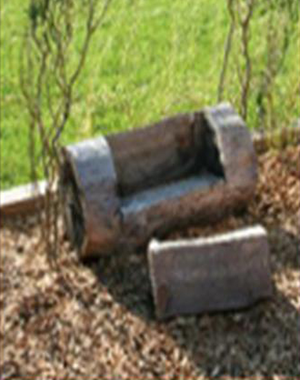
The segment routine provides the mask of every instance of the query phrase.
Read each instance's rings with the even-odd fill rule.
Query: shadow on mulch
[[[269,229],[269,239],[271,254],[271,262],[273,262],[273,265],[277,267],[282,267],[292,269],[300,269],[300,231],[298,236],[295,234],[288,232],[281,228],[275,227]],[[273,271],[276,269],[272,267]]]
[[[299,360],[300,344],[300,311],[293,306],[288,297],[278,289],[278,280],[274,281],[274,295],[271,300],[260,302],[255,306],[243,311],[236,311],[198,316],[177,317],[163,322],[155,322],[155,316],[146,256],[144,252],[137,255],[121,253],[107,257],[102,257],[96,262],[87,264],[102,284],[106,286],[113,298],[130,312],[147,322],[162,327],[180,349],[187,353],[197,368],[206,376],[236,376],[265,375],[300,376]],[[269,235],[272,273],[274,277],[289,269],[299,269],[299,256],[300,238],[280,228],[269,228]]]

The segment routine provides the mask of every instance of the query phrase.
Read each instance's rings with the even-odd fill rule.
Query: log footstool
[[[272,293],[272,286],[269,262],[269,250],[266,230],[260,226],[256,226],[206,238],[159,242],[155,240],[151,241],[148,248],[148,259],[153,293],[156,312],[156,316],[161,319],[177,315],[221,311],[248,307],[260,300],[270,297]]]

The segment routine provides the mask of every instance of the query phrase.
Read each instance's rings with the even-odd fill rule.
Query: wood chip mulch
[[[237,378],[300,379],[300,373],[300,153],[300,147],[293,147],[277,153],[271,151],[259,157],[260,178],[255,198],[245,213],[229,217],[216,225],[206,228],[195,226],[181,232],[180,236],[196,237],[260,223],[268,229],[271,252],[271,263],[274,285],[274,296],[272,300],[263,302],[245,311],[173,318],[166,322],[157,322],[155,318],[145,252],[112,255],[84,265],[78,260],[76,254],[67,248],[57,261],[62,272],[52,269],[40,247],[38,230],[35,217],[20,218],[5,222],[1,230],[1,285],[0,308],[1,321],[0,342],[0,379],[39,379],[87,379],[206,379],[210,377]],[[173,233],[170,237],[179,237]]]

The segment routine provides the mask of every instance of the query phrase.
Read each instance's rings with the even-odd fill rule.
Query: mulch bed
[[[0,379],[138,379],[149,379],[156,378],[177,379],[206,378],[210,376],[267,378],[278,379],[285,376],[291,379],[300,377],[300,202],[300,147],[286,149],[280,153],[269,152],[259,157],[260,179],[255,198],[246,212],[230,217],[209,228],[195,226],[180,232],[180,236],[196,237],[258,223],[262,224],[268,229],[271,252],[271,263],[274,285],[274,296],[272,300],[262,302],[247,310],[206,315],[173,318],[165,322],[156,322],[155,317],[145,252],[111,255],[83,265],[65,243],[65,251],[58,259],[61,274],[50,267],[46,256],[40,249],[38,228],[34,217],[18,218],[5,222],[1,231],[1,297],[0,302],[1,324]],[[179,237],[178,233],[173,233],[172,238]]]

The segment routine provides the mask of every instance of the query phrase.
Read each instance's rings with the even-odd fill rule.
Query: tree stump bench
[[[250,134],[243,121],[229,104],[221,104],[214,107],[208,107],[196,112],[171,117],[151,126],[89,140],[62,149],[63,165],[60,176],[60,188],[68,234],[82,258],[110,252],[117,248],[126,246],[132,248],[146,244],[153,236],[160,237],[171,230],[196,221],[208,222],[246,204],[254,193],[257,177],[257,168],[256,157]]]

